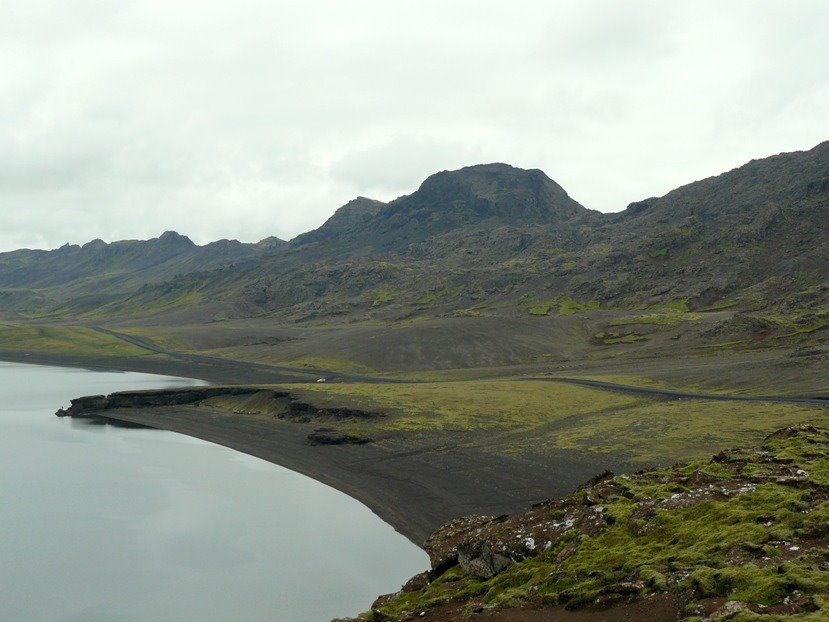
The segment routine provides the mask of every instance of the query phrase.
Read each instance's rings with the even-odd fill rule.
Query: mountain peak
[[[386,203],[360,196],[343,205],[317,230],[300,235],[291,242],[296,245],[333,239],[365,247],[396,246],[400,239],[422,239],[458,228],[489,220],[512,226],[520,226],[532,223],[561,223],[588,212],[540,169],[522,169],[503,163],[489,163],[470,166],[456,170],[438,172],[428,177],[415,192]]]
[[[471,166],[452,171],[442,171],[427,178],[416,192],[392,203],[395,211],[421,214],[431,212],[454,218],[459,217],[467,221],[498,217],[512,224],[522,224],[528,222],[547,222],[569,218],[587,210],[568,195],[564,189],[539,169],[523,169],[502,163],[492,163]]]
[[[388,205],[379,201],[359,196],[340,207],[319,229],[300,235],[292,241],[296,244],[305,244],[331,238],[358,227],[367,222]]]
[[[105,242],[99,238],[95,239],[90,241],[85,244],[81,247],[84,250],[92,250],[104,248],[108,245]]]
[[[191,246],[195,246],[195,244],[186,236],[180,234],[175,231],[170,230],[164,232],[158,239],[159,242],[167,244],[173,244]]]

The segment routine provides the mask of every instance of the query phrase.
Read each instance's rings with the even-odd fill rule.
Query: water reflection
[[[97,415],[88,415],[81,418],[69,418],[71,426],[77,429],[98,428],[105,426],[128,429],[153,429],[155,428],[138,423],[105,417]]]
[[[51,413],[77,395],[191,384],[187,381],[136,374],[117,374],[0,364],[0,548],[0,621],[130,621],[325,620],[365,609],[377,594],[395,590],[408,577],[429,565],[424,554],[358,503],[314,481],[271,464],[196,439],[147,428],[127,428],[102,420],[58,418]]]

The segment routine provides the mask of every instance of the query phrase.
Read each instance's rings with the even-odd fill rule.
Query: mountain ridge
[[[107,289],[109,294],[123,294],[148,283],[166,281],[178,274],[222,267],[263,254],[286,242],[274,238],[266,243],[246,244],[233,240],[220,240],[199,246],[187,237],[173,231],[167,231],[158,237],[147,240],[122,240],[109,243],[96,239],[81,245],[66,244],[54,250],[24,249],[0,254],[0,291],[24,288],[38,294],[53,288],[61,288],[61,294],[77,297],[95,293],[102,288]],[[5,303],[9,304],[10,297],[6,297]]]
[[[827,271],[829,140],[811,149],[752,161],[722,174],[687,184],[662,196],[631,203],[623,212],[604,214],[585,208],[542,171],[493,163],[434,173],[414,192],[385,203],[359,196],[337,210],[322,226],[286,242],[279,240],[251,245],[225,240],[199,247],[173,231],[149,241],[91,242],[83,246],[65,246],[55,251],[16,251],[0,254],[0,287],[28,301],[39,300],[47,313],[76,313],[105,303],[110,312],[129,315],[136,302],[144,308],[158,299],[169,309],[179,301],[210,300],[211,308],[236,317],[274,313],[321,317],[324,299],[331,314],[371,314],[393,319],[409,313],[404,306],[427,300],[430,313],[443,313],[490,301],[499,305],[560,295],[595,301],[602,306],[629,306],[688,301],[693,307],[737,297],[745,307],[783,303],[799,286],[818,287]],[[66,304],[90,290],[88,279],[103,278],[106,289],[79,307]],[[47,253],[61,253],[61,269],[55,268]],[[115,266],[136,277],[108,274]],[[819,304],[826,296],[818,290],[810,304]]]

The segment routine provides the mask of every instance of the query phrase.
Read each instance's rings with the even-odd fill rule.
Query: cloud
[[[475,163],[497,161],[543,169],[586,206],[607,211],[774,152],[807,148],[827,138],[824,112],[829,106],[829,78],[823,68],[829,17],[822,0],[673,3],[644,0],[622,3],[607,0],[439,2],[435,0],[276,1],[250,0],[174,3],[152,0],[119,3],[0,0],[0,59],[0,249],[153,236],[174,227],[200,243],[228,236],[250,241],[273,235],[288,238],[320,224],[338,207],[359,194],[388,199],[414,190],[429,173]]]
[[[484,136],[473,138],[461,143],[444,138],[419,135],[394,135],[381,144],[349,152],[330,167],[330,175],[344,184],[366,189],[369,194],[387,200],[412,191],[428,176],[438,171],[455,169],[481,162],[485,152],[479,142]]]

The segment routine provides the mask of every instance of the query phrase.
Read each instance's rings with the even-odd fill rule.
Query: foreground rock
[[[361,620],[446,620],[475,618],[500,620],[549,619],[591,619],[567,612],[606,609],[608,620],[623,619],[612,612],[645,620],[732,620],[829,619],[829,431],[806,425],[778,430],[758,448],[725,450],[707,462],[691,463],[619,477],[606,473],[565,498],[541,502],[520,516],[476,516],[454,520],[436,531],[425,544],[431,560],[431,570],[410,580],[398,593],[379,598]]]

